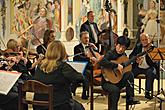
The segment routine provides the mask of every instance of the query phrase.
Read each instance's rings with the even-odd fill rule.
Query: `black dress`
[[[73,81],[81,81],[83,80],[83,76],[75,70],[68,64],[66,62],[62,62],[60,66],[57,69],[52,72],[48,73],[44,73],[40,68],[40,66],[37,67],[35,75],[35,79],[46,84],[52,84],[54,87],[54,109],[57,110],[72,110],[72,108],[71,103],[75,103],[73,105],[77,106],[78,108],[73,110],[84,110],[84,108],[81,104],[74,100],[72,98],[70,86]],[[34,98],[37,99],[43,100],[48,98],[47,96],[43,95],[35,94]],[[34,106],[34,109],[40,110],[42,109],[47,110],[47,108],[40,107],[38,106]]]

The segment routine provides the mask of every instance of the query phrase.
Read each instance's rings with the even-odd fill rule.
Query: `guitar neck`
[[[140,53],[135,56],[134,56],[126,62],[122,64],[125,68],[126,67],[132,63],[140,56],[144,55],[149,51],[144,51]]]
[[[125,67],[132,63],[134,62],[132,61],[135,61],[138,57],[146,54],[147,53],[151,52],[154,48],[154,46],[150,46],[147,50],[140,53],[133,57],[129,60],[127,62],[123,63],[124,68]]]

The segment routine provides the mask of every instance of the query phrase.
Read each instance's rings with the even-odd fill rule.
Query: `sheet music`
[[[85,69],[87,65],[87,62],[79,62],[71,61],[67,61],[67,63],[73,67],[77,72],[84,74]]]
[[[12,72],[1,70],[0,71],[0,86],[1,84],[0,90],[0,94],[2,94],[7,95],[10,90],[13,86],[19,77],[20,77],[21,73],[16,72]]]

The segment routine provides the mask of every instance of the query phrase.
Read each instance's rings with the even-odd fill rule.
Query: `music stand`
[[[151,59],[156,61],[160,61],[161,60],[162,61],[160,67],[161,65],[161,70],[163,66],[163,60],[165,60],[165,48],[154,48],[154,50],[149,53]],[[155,96],[160,100],[160,110],[162,110],[162,102],[165,102],[165,100],[164,100],[159,97],[156,96],[160,94],[162,93],[165,98],[165,93],[162,87],[163,87],[163,70],[162,72],[162,77],[161,75],[162,79],[160,93],[158,90],[158,94]]]
[[[165,60],[165,48],[154,48],[154,50],[149,53],[150,56],[152,60],[156,60],[160,61],[161,60]]]

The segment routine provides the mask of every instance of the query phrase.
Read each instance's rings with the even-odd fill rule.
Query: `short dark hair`
[[[90,13],[95,13],[93,11],[89,11],[88,13],[87,11],[87,16],[88,18]]]
[[[127,49],[130,45],[130,39],[124,36],[120,36],[119,38],[118,36],[117,43],[117,44],[124,45]]]

